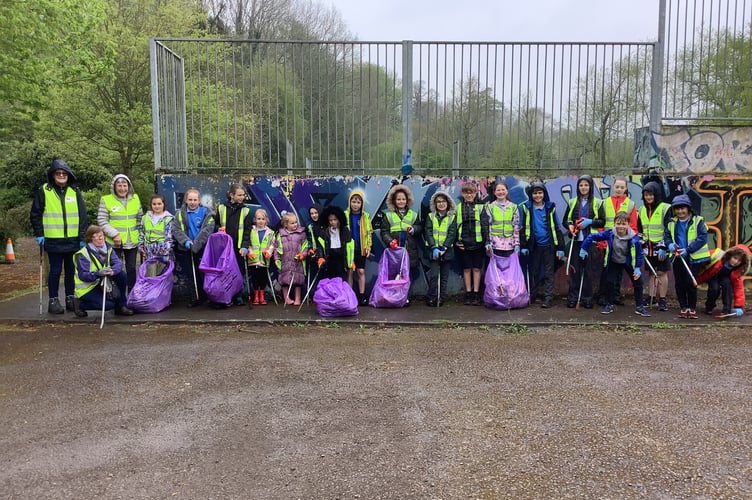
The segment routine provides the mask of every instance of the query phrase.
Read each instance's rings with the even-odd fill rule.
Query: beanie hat
[[[684,194],[682,194],[677,196],[673,199],[671,203],[672,207],[678,207],[685,206],[691,208],[692,205],[688,195]]]

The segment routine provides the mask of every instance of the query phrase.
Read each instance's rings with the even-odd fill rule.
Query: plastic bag
[[[170,261],[164,265],[161,273],[156,276],[149,276],[150,270],[160,267],[156,265],[162,263],[162,257],[156,257],[146,260],[138,269],[136,283],[128,295],[127,306],[136,311],[144,313],[154,313],[159,312],[168,307],[171,303],[171,298],[173,286],[173,278],[174,262]]]
[[[357,298],[351,287],[344,281],[340,277],[329,279],[323,279],[319,282],[316,290],[314,294],[314,299],[319,315],[326,317],[354,316],[358,314],[358,309]]]
[[[217,232],[209,236],[199,267],[204,274],[204,289],[209,300],[221,304],[228,304],[232,302],[232,298],[243,288],[243,277],[240,272],[234,252],[235,248],[232,238],[224,232]]]
[[[410,287],[410,260],[406,249],[402,247],[385,249],[379,262],[378,276],[369,300],[369,305],[378,308],[397,308],[402,307],[407,303]]]
[[[484,304],[489,308],[505,310],[526,307],[529,302],[529,296],[526,288],[524,276],[516,253],[512,253],[508,258],[492,254],[485,276]]]

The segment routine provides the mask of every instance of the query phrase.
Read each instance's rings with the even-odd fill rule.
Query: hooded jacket
[[[103,229],[107,242],[114,246],[113,238],[119,235],[124,249],[130,249],[138,247],[138,227],[141,223],[143,212],[140,200],[134,189],[130,180],[125,174],[118,174],[113,177],[110,187],[110,194],[101,197],[98,209],[97,222]],[[128,185],[128,191],[124,199],[118,196],[115,189],[115,184],[120,180],[125,180]]]
[[[536,181],[530,184],[527,190],[528,200],[520,205],[520,244],[522,248],[526,248],[532,251],[536,247],[535,230],[534,204],[532,198],[532,192],[537,189],[541,189],[544,194],[543,201],[543,205],[545,212],[545,223],[551,245],[556,251],[564,249],[563,237],[557,224],[556,211],[556,206],[550,199],[549,194],[544,183]]]
[[[318,237],[318,247],[316,251],[316,258],[328,258],[331,251],[331,233],[329,228],[328,221],[330,215],[335,215],[339,222],[339,234],[341,249],[345,257],[345,271],[352,269],[354,254],[354,243],[349,229],[347,226],[347,221],[343,210],[337,206],[329,205],[323,211],[320,216],[320,220],[327,221],[327,225],[321,228]]]
[[[394,239],[399,243],[401,238],[404,239],[406,248],[410,259],[410,267],[417,267],[419,263],[419,258],[418,239],[422,232],[422,227],[419,217],[419,211],[412,209],[415,200],[411,191],[406,185],[398,184],[389,189],[385,202],[388,210],[384,211],[380,229],[381,240],[386,248]],[[406,210],[405,214],[400,214],[397,210],[395,202],[395,195],[400,192],[405,193],[407,199]],[[412,235],[408,231],[408,227],[412,227]]]
[[[431,252],[435,247],[445,251],[442,260],[446,262],[450,261],[454,259],[454,245],[457,239],[456,204],[449,194],[443,191],[437,191],[432,196],[429,203],[430,209],[430,213],[426,219],[425,224],[425,232],[424,236],[426,244]],[[443,216],[439,215],[436,205],[436,199],[439,195],[447,199],[447,211]],[[446,219],[446,234],[443,242],[437,242],[437,231],[442,227]]]
[[[353,222],[352,215],[349,208],[351,204],[352,197],[356,195],[360,197],[363,202],[360,213],[361,214],[360,221],[358,226],[359,230],[360,253],[363,257],[369,254],[372,246],[372,233],[373,231],[370,214],[365,211],[365,197],[362,191],[356,191],[358,190],[352,192],[348,198],[348,208],[344,211],[347,222],[347,226],[352,234],[354,225]]]
[[[575,187],[576,194],[569,202],[568,207],[563,219],[563,225],[567,228],[572,225],[576,225],[578,219],[583,218],[588,218],[593,220],[590,226],[581,230],[578,235],[582,235],[583,238],[589,235],[595,229],[599,229],[605,227],[605,218],[603,205],[600,199],[595,198],[593,178],[589,175],[582,175],[577,180]],[[589,184],[590,188],[587,197],[588,202],[586,213],[581,213],[581,198],[579,194],[579,183],[584,180]]]
[[[752,253],[747,245],[739,244],[732,247],[743,250],[746,256],[746,262],[743,260],[741,264],[730,273],[730,277],[733,293],[733,307],[745,309],[745,292],[743,282],[743,277],[749,272],[752,261]],[[707,282],[715,276],[720,271],[724,264],[726,259],[724,259],[725,253],[722,249],[715,249],[710,251],[711,256],[710,261],[703,265],[697,279],[698,284],[702,284]]]
[[[583,242],[581,249],[586,251],[592,242],[606,241],[607,245],[606,252],[604,256],[604,268],[608,267],[609,263],[613,260],[615,240],[620,239],[625,241],[626,246],[625,250],[626,264],[632,271],[642,267],[643,263],[643,255],[641,241],[638,235],[637,236],[630,226],[627,230],[627,234],[623,237],[618,236],[615,229],[611,229],[600,232],[591,233]]]
[[[638,218],[638,232],[641,236],[643,240],[643,244],[648,250],[650,255],[655,255],[660,247],[665,250],[665,244],[663,240],[665,229],[671,219],[671,206],[663,201],[663,191],[660,185],[654,181],[650,181],[643,186],[642,194],[643,206],[640,208]],[[645,202],[645,192],[652,193],[654,198],[652,203]]]
[[[35,237],[45,236],[44,250],[50,253],[73,253],[79,250],[81,241],[83,242],[88,223],[86,206],[75,176],[66,162],[60,159],[54,159],[47,171],[47,182],[38,189],[32,202],[30,213],[30,221]],[[62,209],[63,237],[50,237],[51,217],[58,209]],[[63,187],[58,186],[53,178],[55,170],[62,170],[68,173],[67,184]],[[46,227],[48,235],[45,234]],[[52,204],[56,206],[47,206]]]
[[[318,203],[314,203],[309,209],[308,213],[310,218],[310,210],[314,208],[319,215],[318,221],[314,222],[311,218],[311,221],[306,228],[306,231],[309,248],[316,250],[318,243],[318,235],[322,227],[322,222],[321,215],[323,212],[323,206]]]
[[[710,260],[710,252],[707,244],[708,234],[706,225],[702,216],[694,214],[689,196],[685,194],[681,194],[674,197],[672,201],[672,209],[676,207],[685,206],[689,209],[685,234],[677,234],[677,231],[681,232],[681,224],[678,217],[672,217],[668,223],[664,235],[664,240],[668,247],[672,243],[681,247],[681,243],[682,239],[686,239],[686,251],[693,263],[700,263]]]

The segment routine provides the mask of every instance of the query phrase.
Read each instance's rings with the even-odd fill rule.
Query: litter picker
[[[101,316],[100,325],[100,329],[103,329],[105,318],[106,301],[107,287],[107,276],[103,276],[102,281],[102,290],[103,288],[102,303]]]
[[[191,262],[192,268],[192,274],[194,287],[195,295],[196,300],[200,300],[199,296],[199,292],[197,284],[197,278],[195,264],[193,257],[193,255],[189,253],[189,258]]]
[[[245,281],[247,292],[247,297],[249,309],[252,309],[252,292],[250,280],[249,278],[248,259],[244,257],[245,271]]]
[[[42,315],[43,313],[43,254],[44,250],[42,245],[40,245],[39,262],[39,314]]]
[[[688,264],[682,255],[677,256],[679,257],[692,281],[694,287],[697,288],[698,284],[696,279],[691,270]]]
[[[300,311],[307,300],[311,291],[315,285],[320,272],[322,268],[320,265],[302,301],[298,309],[298,313]]]
[[[272,295],[275,305],[278,305],[278,303],[276,295],[270,273],[269,266],[266,266],[266,271]]]
[[[653,297],[655,292],[657,294],[658,284],[658,277],[657,273],[652,265],[646,256],[644,259],[644,261],[647,265],[650,271],[653,276],[653,283],[654,293],[650,294],[650,298],[649,307],[652,308],[653,306]]]

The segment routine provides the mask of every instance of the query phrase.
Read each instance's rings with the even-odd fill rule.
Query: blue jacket
[[[586,251],[592,242],[607,241],[608,248],[604,257],[604,267],[608,267],[609,257],[613,247],[613,240],[615,235],[613,228],[602,232],[598,232],[592,233],[583,241],[581,249]],[[628,251],[632,258],[631,263],[628,258],[627,262],[633,269],[641,268],[643,263],[643,254],[641,241],[639,235],[635,235],[628,241]]]

